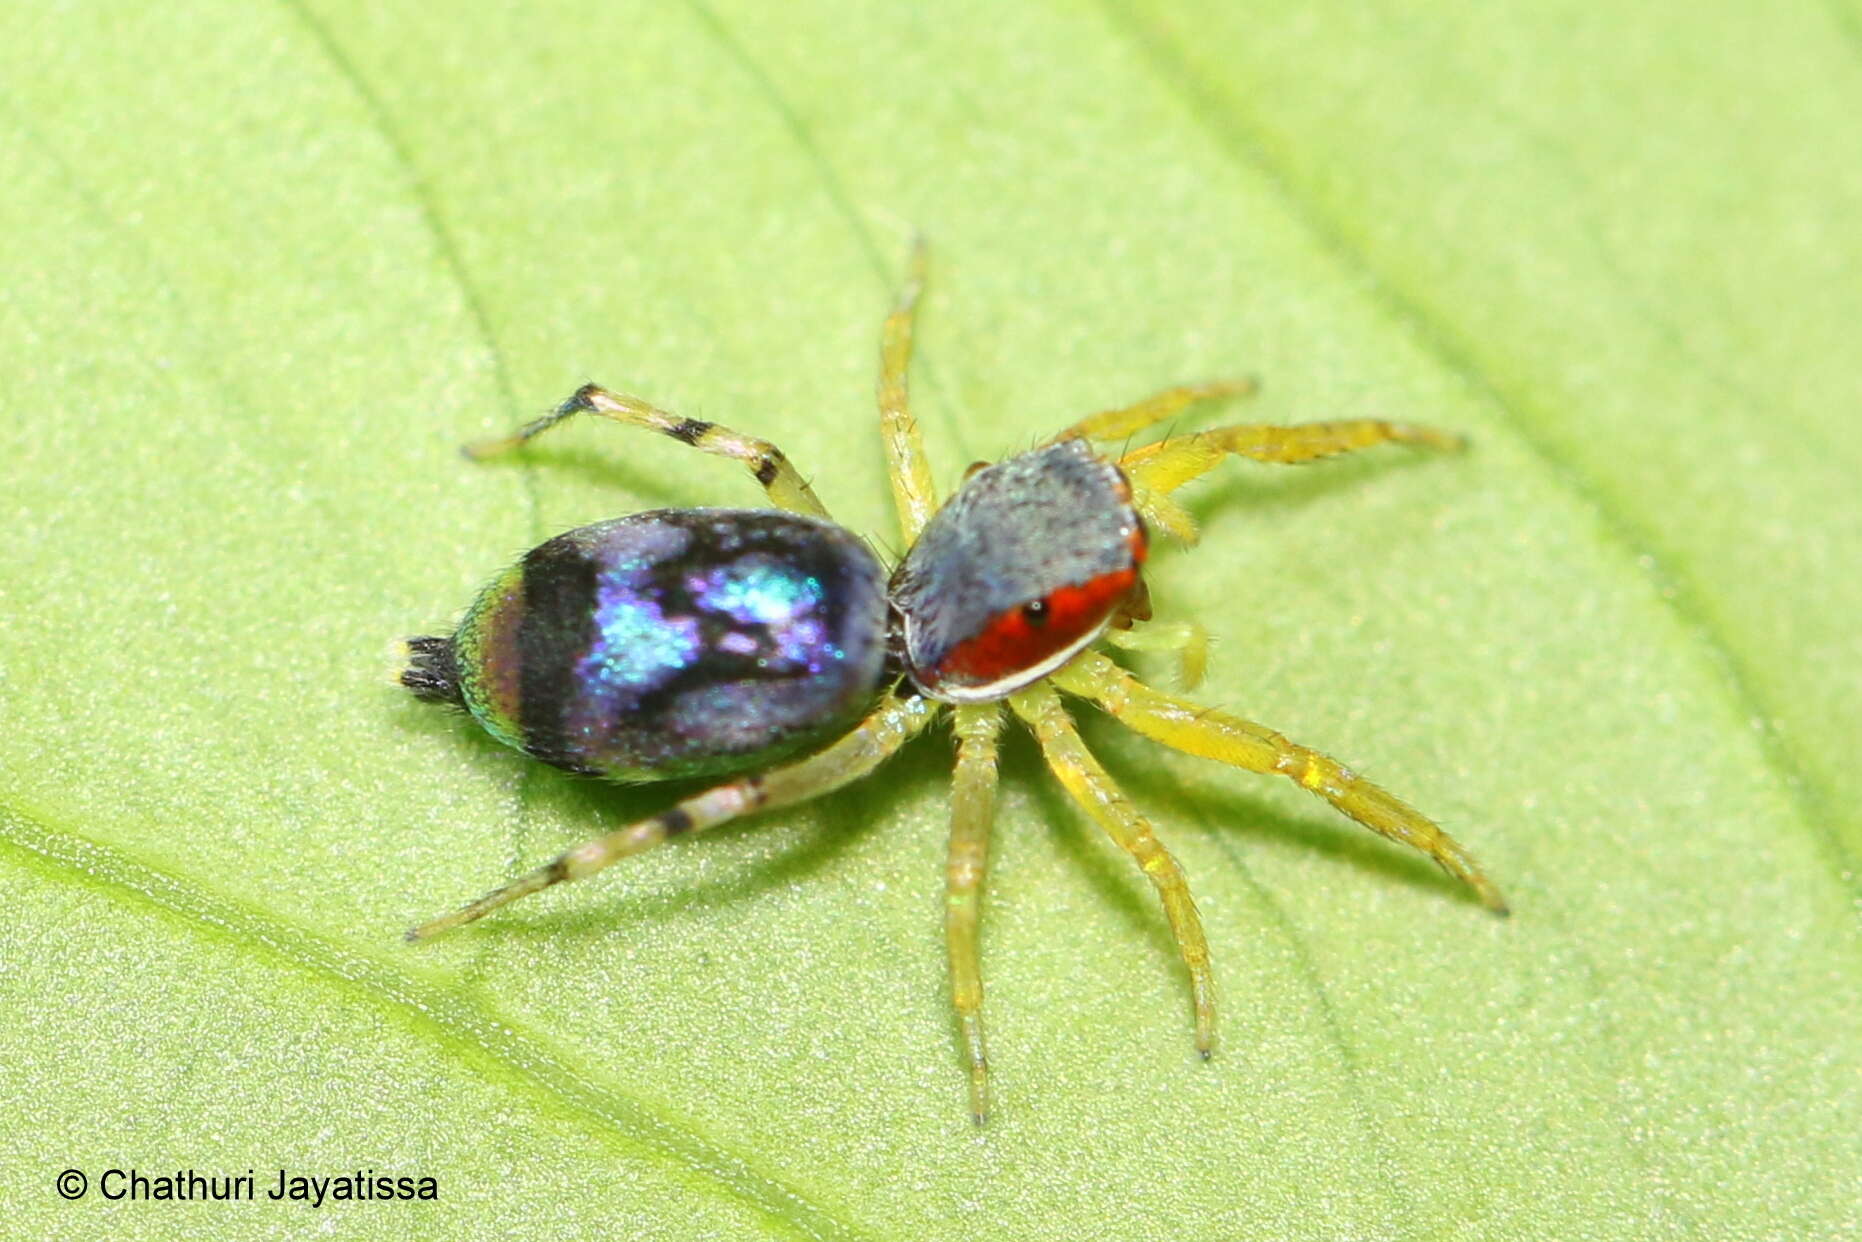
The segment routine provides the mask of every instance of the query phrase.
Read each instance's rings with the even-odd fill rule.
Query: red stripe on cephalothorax
[[[1131,591],[1138,578],[1136,566],[1100,575],[1082,584],[1060,587],[1040,600],[997,614],[975,635],[954,647],[937,669],[940,678],[957,677],[980,683],[996,681],[1037,665],[1069,646],[1100,625]]]

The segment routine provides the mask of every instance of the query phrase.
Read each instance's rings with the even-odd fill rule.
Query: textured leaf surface
[[[1852,4],[1745,13],[1732,6],[1504,6],[1425,20],[1403,5],[989,5],[859,16],[825,5],[553,6],[550,12],[196,2],[174,7],[12,5],[0,19],[0,343],[0,714],[1,1167],[9,1235],[973,1238],[1838,1238],[1856,1233],[1862,1087],[1855,857],[1862,852],[1862,587],[1862,372],[1862,20]],[[1196,1062],[1178,965],[1147,887],[1012,744],[984,930],[997,1116],[970,1130],[947,1017],[938,916],[947,746],[927,740],[865,787],[653,856],[430,947],[401,945],[403,927],[664,798],[542,772],[385,684],[391,638],[444,626],[485,575],[546,533],[633,507],[755,501],[728,466],[605,427],[568,432],[518,465],[471,467],[455,444],[517,423],[591,377],[782,443],[850,527],[891,534],[870,394],[877,321],[913,225],[936,245],[917,395],[942,480],[1092,409],[1189,377],[1262,374],[1261,419],[1390,414],[1467,430],[1475,450],[1451,461],[1383,454],[1296,471],[1228,468],[1196,495],[1205,543],[1155,560],[1159,613],[1203,619],[1220,642],[1205,696],[1341,755],[1444,819],[1502,880],[1517,917],[1492,921],[1427,868],[1284,787],[1164,754],[1100,721],[1087,731],[1181,857],[1199,892],[1223,989],[1222,1055]],[[438,1205],[62,1202],[59,1169],[329,1174],[360,1167],[439,1178]]]

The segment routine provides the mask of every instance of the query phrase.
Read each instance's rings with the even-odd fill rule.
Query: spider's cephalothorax
[[[1160,440],[1109,458],[1092,445],[1128,440],[1193,402],[1251,392],[1248,382],[1185,386],[1082,420],[1037,449],[973,471],[941,508],[905,393],[919,267],[882,333],[881,424],[906,552],[889,582],[862,540],[833,524],[809,485],[774,445],[590,386],[511,436],[470,447],[475,457],[506,450],[581,412],[643,427],[743,464],[764,488],[774,510],[661,509],[576,529],[540,545],[486,586],[453,635],[412,639],[401,682],[418,697],[464,706],[498,739],[568,770],[628,780],[740,773],[651,817],[613,830],[408,935],[424,940],[540,889],[587,875],[677,835],[826,792],[865,775],[938,717],[948,715],[958,742],[944,908],[952,994],[977,1122],[987,1106],[977,933],[1003,708],[1031,728],[1054,775],[1155,885],[1189,974],[1198,1051],[1213,1047],[1215,1008],[1208,945],[1182,869],[1083,743],[1057,690],[1092,703],[1163,745],[1252,771],[1283,775],[1371,830],[1425,853],[1501,914],[1506,906],[1466,851],[1425,816],[1333,759],[1267,728],[1149,687],[1096,649],[1097,643],[1181,651],[1186,681],[1202,667],[1202,631],[1192,623],[1152,624],[1141,574],[1150,528],[1191,540],[1195,525],[1168,494],[1230,455],[1293,464],[1392,441],[1451,449],[1457,439],[1426,428],[1371,419],[1283,426],[1241,424]]]
[[[973,472],[924,528],[893,576],[890,597],[900,628],[899,642],[911,682],[928,697],[957,703],[997,700],[1051,673],[1100,635],[1119,608],[1140,589],[1139,572],[1147,550],[1145,531],[1123,474],[1082,439],[1068,439]]]

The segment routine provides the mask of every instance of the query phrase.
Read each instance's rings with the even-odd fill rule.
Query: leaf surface
[[[158,11],[18,5],[0,19],[0,122],[10,138],[0,213],[0,515],[0,864],[11,907],[0,938],[0,1186],[21,1237],[575,1236],[897,1238],[1838,1238],[1856,1233],[1862,1099],[1855,858],[1862,850],[1859,337],[1862,314],[1862,18],[1841,4],[1786,13],[1565,4],[1419,17],[1406,5],[989,5],[853,15],[828,5],[552,6],[546,11],[198,1]],[[1227,466],[1191,496],[1205,539],[1153,559],[1159,616],[1202,620],[1218,641],[1203,697],[1342,757],[1444,821],[1501,881],[1516,917],[1493,921],[1425,864],[1337,818],[1297,789],[1165,753],[1098,719],[1085,731],[1189,871],[1213,943],[1222,998],[1220,1055],[1197,1062],[1180,967],[1147,884],[1055,789],[1026,740],[1009,744],[983,934],[996,1114],[970,1128],[947,1009],[940,918],[948,745],[927,739],[863,786],[663,851],[426,947],[401,944],[402,929],[667,798],[543,771],[390,685],[393,638],[445,629],[485,576],[550,532],[638,507],[757,502],[735,467],[609,427],[566,428],[516,463],[466,464],[457,443],[517,425],[591,378],[783,445],[845,524],[895,547],[871,395],[877,327],[914,227],[934,244],[914,391],[939,479],[1171,382],[1255,372],[1265,394],[1230,418],[1402,417],[1466,431],[1473,451],[1450,460],[1385,452],[1293,470]],[[439,1203],[271,1203],[279,1170],[435,1177]],[[254,1173],[257,1203],[105,1200],[103,1171]],[[56,1197],[62,1168],[93,1179],[83,1202]]]

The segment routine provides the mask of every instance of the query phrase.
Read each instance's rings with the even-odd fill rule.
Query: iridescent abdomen
[[[882,570],[866,546],[836,525],[783,512],[691,509],[645,512],[572,530],[537,547],[487,586],[452,640],[462,702],[496,737],[541,759],[571,770],[627,779],[707,775],[758,766],[833,738],[860,716],[880,686],[885,656],[886,605]]]

